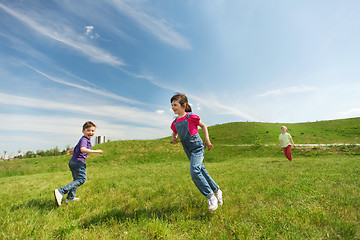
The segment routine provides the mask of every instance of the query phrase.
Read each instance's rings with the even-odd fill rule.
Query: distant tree
[[[55,156],[59,154],[60,150],[59,152],[59,149],[57,145],[54,149],[54,154]]]
[[[28,158],[32,158],[36,157],[36,153],[34,153],[34,152],[30,150],[26,152],[26,157]]]

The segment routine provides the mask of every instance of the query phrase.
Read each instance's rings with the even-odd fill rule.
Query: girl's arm
[[[177,144],[178,142],[178,136],[177,138],[178,134],[174,132],[173,132],[171,141],[172,141],[173,144]]]
[[[85,147],[81,147],[80,150],[82,153],[103,153],[103,151],[99,149],[98,150],[94,150],[88,149]]]
[[[202,129],[205,137],[205,148],[207,147],[209,151],[213,148],[213,146],[211,142],[210,141],[207,127],[200,119],[199,124],[199,125]]]

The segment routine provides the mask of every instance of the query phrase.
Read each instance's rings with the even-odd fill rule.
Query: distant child
[[[287,132],[287,128],[286,126],[282,126],[281,129],[282,133],[279,135],[280,145],[283,150],[285,155],[288,160],[293,161],[291,151],[291,145],[293,145],[295,149],[296,148],[293,140],[291,135],[288,133]]]
[[[69,167],[72,173],[73,181],[64,187],[59,188],[54,190],[55,199],[58,206],[60,206],[62,199],[65,194],[68,194],[65,202],[74,201],[79,200],[79,198],[75,198],[76,191],[79,186],[85,183],[86,179],[86,166],[85,161],[89,153],[102,153],[102,150],[91,150],[92,145],[90,139],[94,136],[96,125],[90,121],[87,121],[83,126],[83,135],[74,149],[67,152],[67,155],[73,154],[69,162]]]
[[[210,151],[213,147],[210,141],[208,131],[206,126],[197,115],[191,113],[191,107],[188,102],[187,98],[184,94],[178,93],[171,98],[172,111],[179,116],[172,122],[171,127],[173,132],[172,137],[172,143],[178,143],[178,136],[179,136],[185,152],[190,162],[190,173],[193,181],[199,190],[207,199],[209,207],[209,211],[213,211],[218,208],[218,204],[223,205],[222,192],[219,187],[207,172],[203,164],[205,149],[204,144],[198,133],[198,125],[202,128],[205,138],[205,145]]]

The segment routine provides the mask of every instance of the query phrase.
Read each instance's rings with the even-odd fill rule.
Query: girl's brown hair
[[[83,126],[83,130],[84,130],[91,127],[96,127],[96,126],[93,122],[89,121],[85,122],[85,124]]]
[[[184,106],[182,105],[186,104],[185,111],[186,112],[192,112],[191,106],[189,105],[188,100],[185,94],[181,93],[177,93],[172,97],[170,102],[172,103],[174,101],[178,101],[181,106]]]

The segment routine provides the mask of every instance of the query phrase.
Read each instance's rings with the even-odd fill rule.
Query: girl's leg
[[[203,157],[203,153],[196,153],[198,154],[193,153],[191,156],[190,161],[190,171],[191,177],[194,183],[202,194],[207,198],[209,199],[213,194],[214,193],[203,173],[203,163],[202,165]]]
[[[207,182],[211,188],[214,193],[215,193],[219,190],[219,186],[216,183],[211,177],[208,173],[205,167],[202,162],[201,166],[202,165],[201,169],[202,173],[202,174],[205,178]]]

